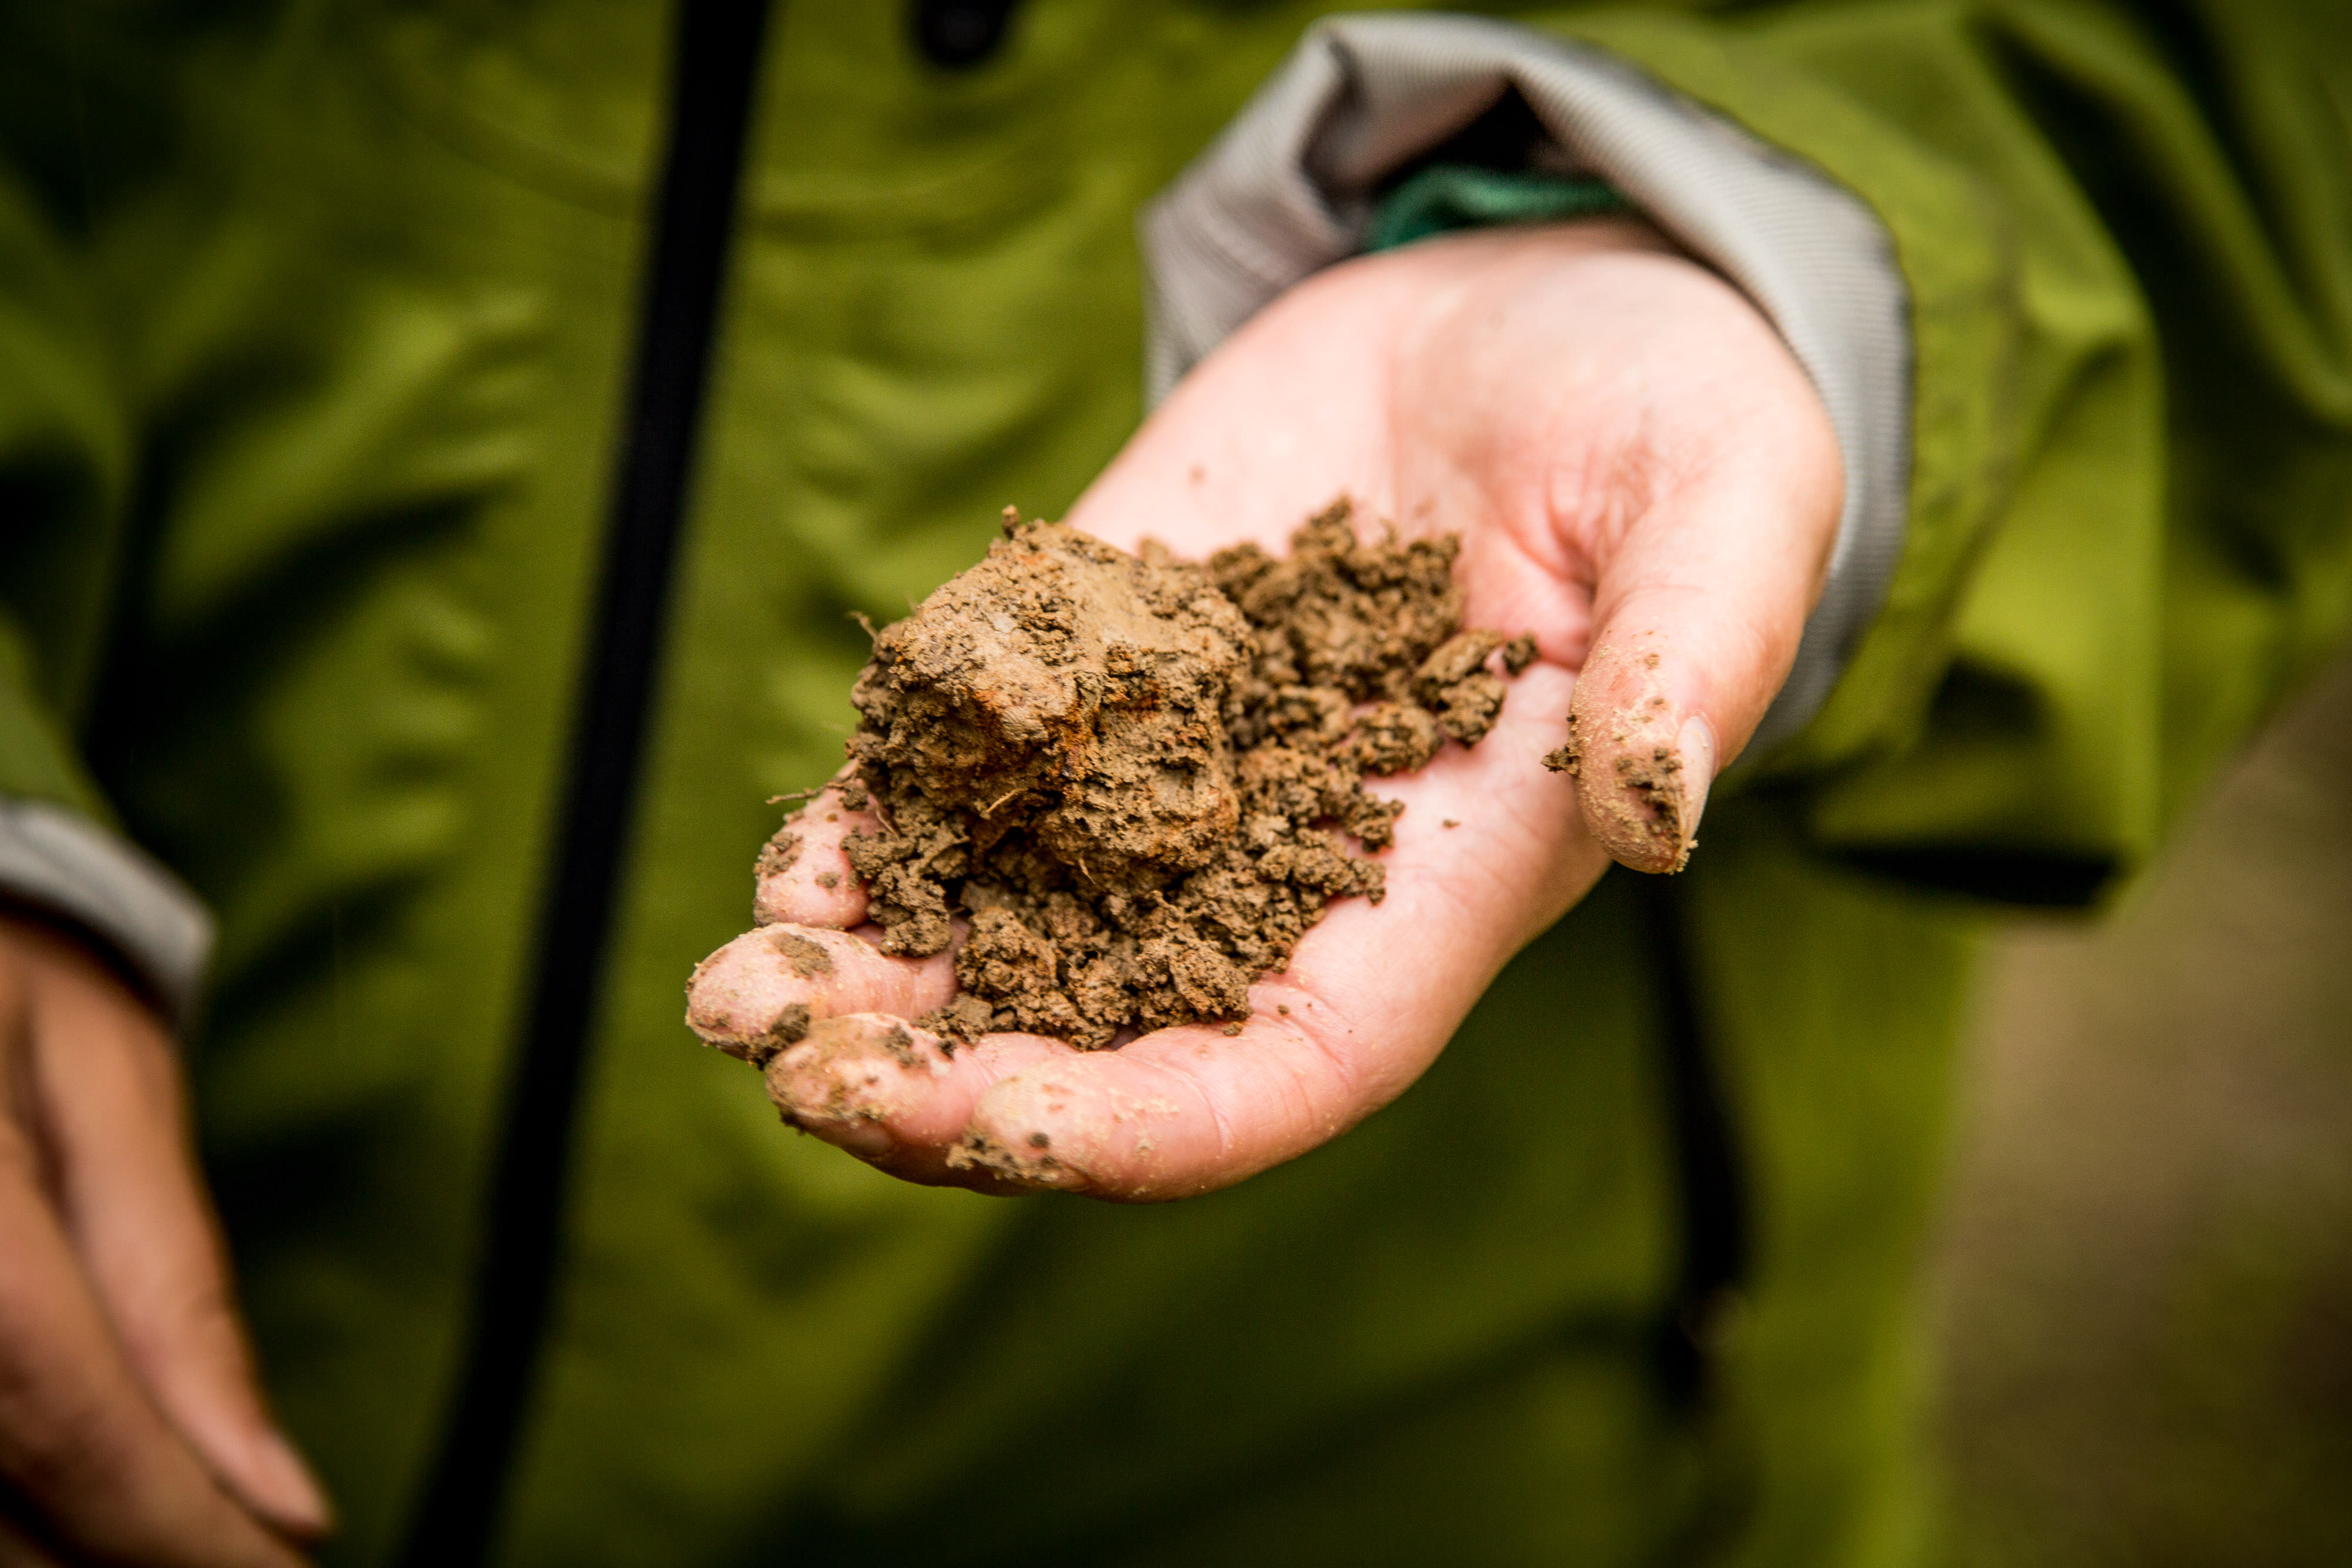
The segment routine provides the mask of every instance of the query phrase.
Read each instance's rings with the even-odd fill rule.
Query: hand
[[[295,1568],[303,1559],[292,1544],[322,1535],[328,1510],[315,1484],[266,1414],[233,1302],[224,1247],[192,1155],[177,1055],[157,1018],[77,940],[24,916],[0,915],[0,1563],[107,1563],[157,1568]]]
[[[1648,872],[1681,865],[1718,765],[1737,755],[1784,679],[1825,570],[1843,497],[1839,454],[1823,409],[1783,343],[1743,297],[1633,221],[1613,221],[1448,237],[1332,268],[1285,295],[1193,371],[1071,510],[1071,523],[1129,549],[1150,536],[1192,558],[1245,538],[1279,551],[1294,526],[1343,491],[1407,533],[1459,531],[1468,624],[1536,634],[1541,658],[1513,684],[1499,726],[1473,750],[1449,746],[1422,772],[1383,781],[1381,792],[1404,801],[1381,904],[1342,900],[1299,943],[1289,969],[1252,988],[1253,1016],[1235,1039],[1212,1025],[1169,1029],[1098,1054],[1010,1033],[952,1053],[902,1021],[946,1000],[955,986],[950,958],[886,959],[857,936],[865,902],[837,845],[863,820],[826,795],[802,819],[802,853],[758,893],[762,920],[789,923],[824,958],[787,962],[770,926],[726,947],[698,972],[688,1021],[721,1047],[759,1055],[796,1005],[817,1021],[767,1067],[771,1093],[794,1124],[908,1179],[1003,1190],[1045,1186],[1141,1201],[1210,1191],[1318,1146],[1392,1099],[1424,1071],[1504,963],[1590,890],[1612,855]],[[1540,764],[1573,730],[1574,781]]]

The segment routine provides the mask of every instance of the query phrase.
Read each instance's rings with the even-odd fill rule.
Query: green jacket
[[[2352,560],[2352,30],[2317,0],[1927,0],[1528,10],[1527,19],[1610,48],[1853,189],[1889,229],[1912,296],[1916,412],[1908,545],[1885,608],[1823,712],[1721,800],[1674,904],[1691,940],[1661,947],[1645,883],[1619,873],[1510,967],[1427,1080],[1339,1144],[1223,1195],[1150,1210],[905,1187],[779,1128],[751,1073],[695,1044],[677,1021],[688,967],[739,929],[769,798],[835,766],[862,632],[976,556],[1003,503],[1057,513],[1137,423],[1143,325],[1132,220],[1278,63],[1315,6],[1227,0],[1036,0],[997,57],[950,73],[914,54],[898,7],[783,2],[772,29],[688,527],[572,1166],[554,1313],[504,1516],[500,1561],[560,1565],[753,1563],[1898,1563],[1928,1543],[1928,1495],[1915,1448],[1915,1266],[1932,1199],[1971,936],[1986,903],[2089,903],[2149,856],[2168,819],[2343,626]],[[221,6],[14,5],[0,32],[0,791],[117,821],[204,895],[221,930],[207,1017],[189,1042],[205,1142],[275,1397],[344,1511],[332,1562],[386,1562],[404,1532],[450,1409],[562,776],[632,337],[662,93],[666,6],[300,1]],[[1672,1042],[1689,1002],[1722,1082],[1750,1226],[1741,1309],[1710,1314],[1711,1374],[1694,1378],[1668,1323],[1691,1266],[1689,1113]]]

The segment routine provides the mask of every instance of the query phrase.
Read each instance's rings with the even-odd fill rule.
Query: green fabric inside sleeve
[[[1559,221],[1628,210],[1626,201],[1604,181],[1528,172],[1511,172],[1458,163],[1433,163],[1415,172],[1389,193],[1376,210],[1364,247],[1370,252],[1383,251],[1437,235],[1475,227]]]

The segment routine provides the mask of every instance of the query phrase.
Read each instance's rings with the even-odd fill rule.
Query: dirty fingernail
[[[1679,817],[1684,857],[1696,846],[1696,833],[1708,797],[1716,765],[1716,744],[1711,724],[1704,717],[1694,716],[1683,723],[1676,737],[1681,766],[1678,775],[1682,797]]]

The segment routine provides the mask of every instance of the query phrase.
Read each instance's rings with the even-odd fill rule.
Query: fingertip
[[[778,923],[742,934],[699,963],[688,980],[686,1024],[700,1040],[730,1055],[763,1064],[779,1050],[797,1043],[814,1019],[847,1013],[887,1012],[912,1019],[944,1004],[954,993],[953,960],[945,951],[919,959],[887,956],[855,932]]]
[[[867,1161],[887,1160],[901,1147],[892,1124],[917,1110],[928,1081],[947,1075],[950,1059],[939,1037],[889,1016],[857,1013],[826,1019],[810,1029],[805,1039],[769,1061],[763,1078],[771,1100],[786,1124]]]
[[[842,803],[837,789],[829,789],[784,823],[761,851],[755,868],[754,925],[793,924],[848,929],[867,918],[868,894],[843,848],[849,835],[878,830],[880,823],[870,810],[854,810]]]
[[[787,874],[761,879],[756,886],[752,915],[754,925],[790,924],[850,930],[866,920],[869,904],[864,888],[842,856],[832,856],[841,861],[840,869],[814,871],[803,866]]]
[[[794,972],[789,958],[777,948],[776,933],[791,931],[792,927],[769,926],[739,936],[698,964],[688,980],[686,1024],[703,1042],[743,1060],[759,1060],[773,1047],[792,1044],[807,1027],[811,975]]]
[[[1307,1083],[1300,1050],[1307,1038],[1295,1019],[1257,1014],[1240,1026],[1184,1025],[1156,1031],[1115,1052],[1068,1053],[1003,1078],[979,1099],[954,1161],[1015,1185],[1129,1203],[1160,1203],[1214,1191],[1303,1151],[1328,1134],[1348,1091],[1335,1082]]]
[[[1569,743],[1547,761],[1575,778],[1579,808],[1593,838],[1614,861],[1649,874],[1678,873],[1687,863],[1716,768],[1717,740],[1713,724],[1670,695],[1662,669],[1671,651],[1662,634],[1653,632],[1596,643],[1571,696]]]
[[[974,1104],[1001,1076],[1055,1055],[1073,1055],[1068,1046],[1034,1036],[1003,1034],[961,1046],[889,1014],[866,1013],[826,1019],[811,1030],[805,1040],[771,1060],[764,1075],[769,1096],[786,1124],[906,1180],[1005,1191],[1005,1184],[955,1154],[968,1142]]]
[[[312,1470],[289,1438],[275,1427],[265,1427],[251,1443],[247,1474],[235,1488],[242,1500],[275,1529],[295,1542],[311,1545],[332,1534],[336,1523],[333,1507]]]
[[[980,1098],[960,1143],[947,1156],[954,1168],[984,1172],[1000,1182],[1028,1190],[1087,1191],[1094,1187],[1086,1145],[1096,1141],[1079,1134],[1089,1127],[1087,1111],[1072,1115],[1073,1101],[1084,1101],[1090,1112],[1093,1095],[1081,1093],[1072,1082],[1081,1075],[1074,1064],[1053,1064],[1044,1072],[1018,1073],[995,1084]]]

